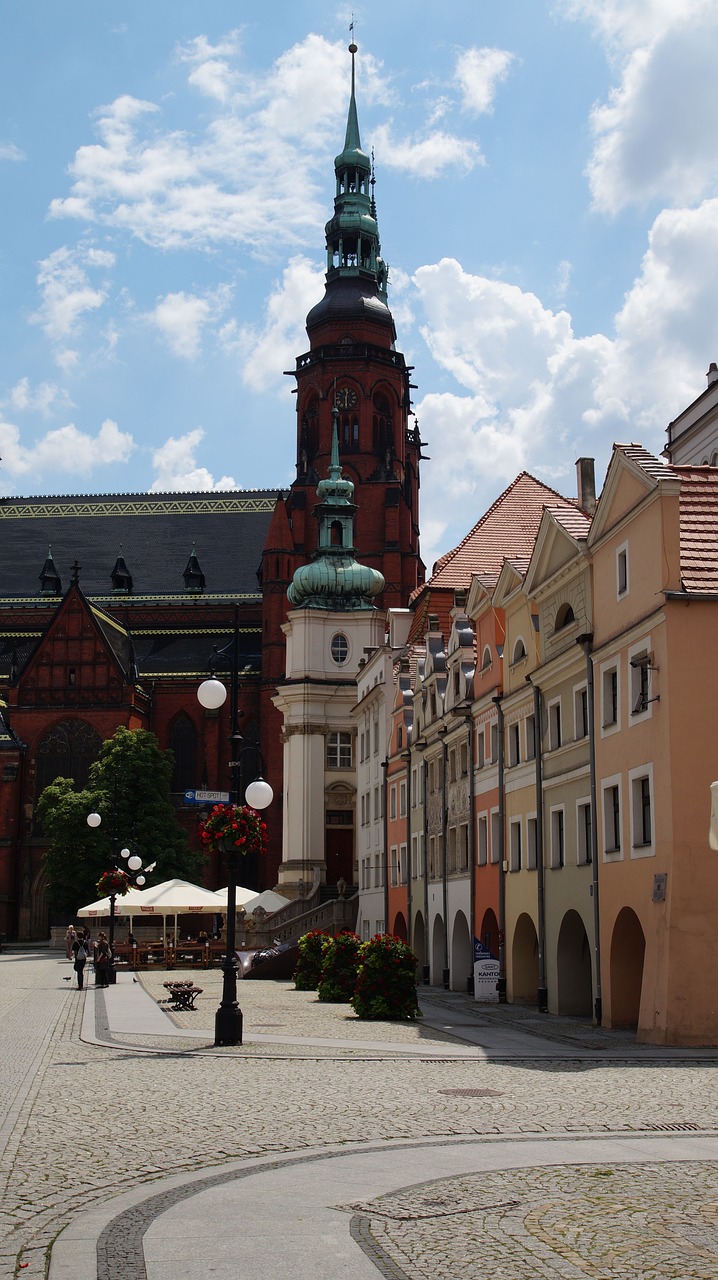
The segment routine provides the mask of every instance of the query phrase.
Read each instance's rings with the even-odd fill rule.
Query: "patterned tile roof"
[[[697,592],[718,593],[718,468],[703,466],[680,467],[672,466],[669,471],[681,479],[679,501],[680,523],[680,556],[682,584],[686,591]]]
[[[564,501],[563,504],[547,503],[546,508],[567,533],[576,540],[586,540],[591,526],[591,518],[579,508]]]
[[[670,474],[670,467],[639,444],[633,443],[629,444],[614,444],[614,451],[619,450],[627,457],[654,479],[659,480]]]
[[[76,559],[82,567],[80,582],[85,595],[107,597],[112,591],[110,576],[121,549],[133,578],[133,596],[185,596],[183,575],[193,543],[206,581],[206,595],[260,595],[256,573],[277,497],[275,490],[75,496],[0,499],[0,596],[6,599],[36,597],[40,591],[39,577],[50,547],[65,590],[69,584],[71,566]]]

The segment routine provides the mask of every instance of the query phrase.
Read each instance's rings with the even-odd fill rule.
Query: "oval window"
[[[333,636],[331,643],[331,652],[333,660],[339,665],[345,664],[348,656],[349,648],[347,637],[342,633],[338,633]]]

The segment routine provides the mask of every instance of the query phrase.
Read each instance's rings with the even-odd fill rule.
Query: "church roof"
[[[215,492],[121,494],[0,499],[0,601],[40,597],[40,577],[51,544],[53,561],[65,590],[69,586],[72,564],[79,561],[82,592],[96,598],[112,598],[112,575],[120,547],[133,581],[133,597],[186,597],[184,574],[193,543],[206,580],[205,596],[260,598],[257,572],[278,495],[276,489]]]

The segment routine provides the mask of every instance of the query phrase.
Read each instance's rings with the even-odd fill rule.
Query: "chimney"
[[[581,510],[590,517],[594,514],[596,507],[595,472],[595,459],[581,456],[576,462],[578,504]]]
[[[710,363],[707,373],[707,385],[709,387],[718,381],[718,366],[715,361]]]

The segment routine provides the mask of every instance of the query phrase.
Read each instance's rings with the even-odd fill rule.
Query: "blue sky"
[[[298,0],[261,6],[214,0],[211,5],[159,0],[111,5],[94,0],[37,0],[3,8],[0,133],[0,495],[287,486],[294,476],[295,428],[291,379],[282,375],[306,347],[304,316],[323,291],[324,224],[332,209],[334,156],[342,145],[349,87],[348,8]],[[459,540],[517,471],[526,468],[568,495],[575,492],[574,459],[592,454],[601,480],[613,441],[636,440],[660,452],[667,422],[703,390],[708,363],[718,357],[718,94],[718,7],[710,0],[464,0],[358,1],[354,9],[359,115],[363,146],[375,148],[378,217],[400,347],[415,370],[415,409],[430,458],[422,474],[422,547],[427,564]]]

